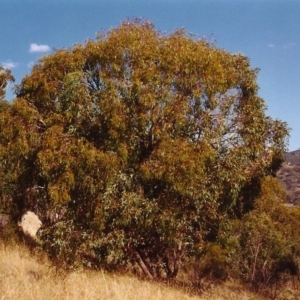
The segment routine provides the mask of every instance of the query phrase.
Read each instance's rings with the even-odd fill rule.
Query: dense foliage
[[[249,59],[242,55],[229,53],[204,40],[194,39],[181,30],[168,35],[161,34],[147,21],[135,22],[124,22],[120,27],[98,35],[97,39],[68,49],[57,50],[39,61],[16,89],[17,97],[11,105],[0,111],[1,207],[14,214],[30,209],[38,213],[46,224],[41,236],[44,247],[57,261],[100,267],[118,268],[138,264],[148,277],[175,277],[184,258],[201,253],[206,243],[217,241],[221,224],[229,218],[239,218],[253,209],[264,177],[275,173],[280,165],[288,132],[286,124],[265,115],[265,102],[257,95],[258,87],[256,82],[257,70],[250,67]]]
[[[276,178],[267,177],[262,181],[261,190],[255,204],[255,209],[246,214],[239,220],[228,220],[221,226],[222,228],[219,232],[217,247],[223,256],[218,255],[218,258],[223,264],[222,272],[228,276],[238,277],[251,284],[258,289],[263,289],[267,288],[268,293],[275,299],[275,295],[280,291],[280,287],[288,282],[293,282],[296,288],[295,282],[299,280],[300,236],[300,209],[296,206],[292,208],[284,205],[287,194]],[[225,264],[223,257],[226,257]]]

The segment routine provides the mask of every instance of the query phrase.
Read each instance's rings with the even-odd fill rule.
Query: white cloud
[[[18,67],[18,63],[14,62],[10,60],[6,61],[1,63],[1,64],[4,68],[11,69],[16,68]]]
[[[284,45],[285,50],[286,49],[290,49],[298,45],[296,44],[298,43],[292,42],[290,43],[288,43]]]
[[[40,52],[46,52],[50,51],[50,47],[47,45],[39,45],[35,43],[31,43],[30,46],[29,52],[31,53]]]
[[[269,48],[275,48],[275,45],[271,43],[271,44],[268,45]]]

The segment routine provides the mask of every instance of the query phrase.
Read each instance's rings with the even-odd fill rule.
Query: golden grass
[[[177,300],[253,300],[263,299],[244,290],[240,285],[233,283],[228,283],[222,286],[216,286],[210,292],[206,292],[201,295],[190,295],[179,289],[161,284],[152,282],[142,281],[134,277],[108,274],[100,271],[99,272],[91,271],[71,272],[65,275],[61,272],[57,272],[47,261],[40,262],[34,257],[30,253],[27,249],[21,246],[6,246],[0,243],[0,300],[14,300],[18,299],[27,300],[27,299],[52,300],[58,299],[71,300],[99,299],[120,300],[136,300],[140,299],[151,300],[164,300],[168,299]]]

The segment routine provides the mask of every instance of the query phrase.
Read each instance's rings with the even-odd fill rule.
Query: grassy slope
[[[141,281],[133,277],[107,274],[100,272],[85,271],[83,272],[72,272],[66,275],[58,274],[50,264],[46,262],[40,262],[29,253],[24,247],[13,246],[6,246],[0,242],[0,299],[12,300],[19,299],[25,300],[30,299],[48,300],[63,299],[81,300],[90,299],[132,300],[143,299],[164,300],[168,299],[177,300],[222,300],[244,300],[248,299],[255,300],[262,299],[245,291],[241,286],[234,284],[227,284],[221,287],[216,287],[211,293],[207,292],[197,296],[190,295],[181,290],[169,287],[162,284]]]

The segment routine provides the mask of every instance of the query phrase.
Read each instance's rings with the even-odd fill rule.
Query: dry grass
[[[45,260],[42,262],[33,257],[24,247],[14,246],[6,246],[0,243],[0,300],[31,299],[37,299],[41,300],[46,299],[82,300],[89,299],[132,300],[143,299],[164,300],[168,299],[177,300],[238,300],[255,300],[262,299],[246,291],[239,285],[232,283],[228,283],[222,286],[216,286],[212,290],[201,295],[190,295],[181,290],[157,283],[141,281],[133,277],[107,274],[100,272],[85,271],[79,272],[72,272],[65,275],[59,273]]]

